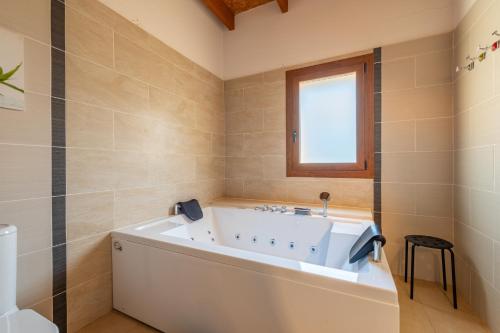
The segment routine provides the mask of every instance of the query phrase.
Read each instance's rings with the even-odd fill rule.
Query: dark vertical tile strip
[[[52,45],[51,58],[51,75],[52,97],[51,104],[52,144],[52,241],[53,301],[53,320],[61,333],[67,333],[67,313],[66,280],[67,265],[66,250],[66,142],[65,115],[66,111],[65,98],[65,6],[63,0],[51,0],[51,41]]]
[[[377,47],[374,51],[374,81],[374,104],[375,136],[375,166],[374,189],[374,220],[378,225],[382,226],[381,208],[382,200],[382,186],[381,181],[382,161],[381,148],[382,126],[381,122],[382,120],[382,78],[382,65],[381,61],[382,57],[382,49]]]
[[[63,245],[53,246],[52,250],[53,258],[53,295],[56,296],[66,291],[66,244],[61,244]]]
[[[59,328],[60,333],[67,333],[67,304],[66,291],[53,297],[53,320]]]

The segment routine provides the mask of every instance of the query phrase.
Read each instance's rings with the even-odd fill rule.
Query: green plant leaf
[[[3,73],[3,69],[0,65],[0,75],[4,74]]]
[[[0,81],[0,84],[2,84],[9,87],[22,93],[24,93],[24,90],[12,84],[2,81]]]
[[[18,71],[22,64],[21,62],[19,65],[18,65],[13,69],[5,73],[1,73],[0,76],[0,81],[5,81],[9,79],[11,77]]]

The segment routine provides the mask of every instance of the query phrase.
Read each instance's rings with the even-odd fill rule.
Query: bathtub
[[[204,218],[191,224],[183,214],[112,232],[113,258],[113,307],[118,310],[164,332],[181,333],[266,333],[399,332],[399,308],[396,288],[384,254],[381,262],[375,263],[369,257],[352,264],[347,263],[349,250],[359,235],[373,222],[369,220],[336,217],[302,216],[234,208],[210,207],[203,209]]]

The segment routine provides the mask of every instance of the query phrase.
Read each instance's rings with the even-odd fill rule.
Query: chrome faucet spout
[[[328,202],[330,199],[330,194],[327,192],[322,192],[320,195],[320,199],[322,200],[323,204],[323,210],[322,215],[323,217],[327,217],[328,215]]]

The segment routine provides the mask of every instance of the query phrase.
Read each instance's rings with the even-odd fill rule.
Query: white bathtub
[[[247,209],[210,207],[204,209],[204,219],[191,223],[182,215],[118,231],[113,233],[113,298],[114,308],[165,332],[180,333],[266,333],[399,332],[399,309],[396,290],[384,253],[379,264],[366,258],[353,265],[348,264],[348,253],[356,238],[370,225],[371,221],[331,217],[325,218],[255,211]]]

